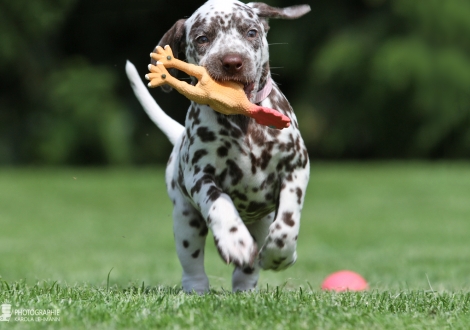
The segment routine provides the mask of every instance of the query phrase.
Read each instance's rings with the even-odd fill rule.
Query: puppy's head
[[[237,81],[244,85],[246,94],[250,98],[253,90],[259,90],[265,82],[269,73],[269,58],[268,45],[266,37],[269,29],[268,18],[276,18],[293,19],[302,16],[310,10],[309,5],[296,6],[284,8],[275,8],[263,3],[251,3],[245,4],[236,0],[209,0],[203,5],[190,17],[186,20],[179,20],[174,25],[163,37],[157,45],[161,46],[170,45],[176,57],[179,51],[185,53],[188,62],[204,66],[213,79],[221,81],[226,80]],[[167,91],[172,89],[166,86]]]

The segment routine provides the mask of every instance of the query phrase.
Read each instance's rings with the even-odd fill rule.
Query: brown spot
[[[238,228],[234,226],[235,227],[231,227],[230,230],[231,233],[234,233],[238,231]]]
[[[220,157],[224,157],[228,155],[228,149],[224,146],[222,146],[217,149],[217,155]]]
[[[243,177],[243,172],[237,164],[232,160],[230,159],[226,161],[226,164],[228,168],[228,173],[232,179],[231,184],[233,185],[237,185]]]
[[[274,241],[277,246],[282,249],[284,246],[284,241],[282,239],[276,238]]]
[[[188,119],[193,120],[193,125],[197,125],[200,124],[199,113],[200,115],[200,109],[197,107],[193,106],[192,105],[188,115]]]
[[[198,219],[194,219],[190,221],[189,224],[192,227],[200,229],[199,228],[201,227],[200,220]]]
[[[266,180],[266,184],[270,185],[274,182],[275,178],[275,174],[274,173],[270,173],[267,178]]]
[[[195,152],[191,162],[192,162],[192,165],[196,164],[202,157],[208,154],[207,150],[203,149],[200,149]]]
[[[293,212],[284,212],[282,216],[282,219],[284,223],[291,227],[293,227],[295,224],[295,222],[292,217],[293,217]]]
[[[224,136],[228,136],[229,134],[229,133],[226,129],[222,129],[219,131],[219,135]]]
[[[250,153],[251,166],[251,170],[254,175],[256,172],[257,159],[255,155],[252,153]]]
[[[245,268],[243,269],[243,273],[249,275],[253,273],[254,272],[254,268],[250,267]]]
[[[218,185],[222,185],[224,183],[228,170],[226,168],[217,176],[216,177],[216,181],[220,184]]]
[[[222,192],[219,187],[214,186],[212,186],[208,189],[207,194],[207,195],[210,201],[214,201],[218,199],[222,193]]]
[[[260,157],[258,158],[252,153],[250,153],[251,169],[252,173],[255,174],[256,172],[256,168],[260,166],[261,170],[265,170],[267,167],[272,156],[270,152],[268,150],[264,149],[262,152]],[[271,144],[266,148],[271,149],[272,149],[272,145]],[[261,144],[262,147],[265,144]]]
[[[307,166],[308,162],[308,153],[306,149],[303,150],[304,161],[302,165],[303,169],[304,168]]]
[[[297,136],[295,142],[295,149],[298,151],[300,151],[301,147],[300,142],[300,136]]]
[[[216,169],[212,165],[208,164],[209,165],[206,165],[203,171],[204,173],[212,175],[215,175]]]
[[[207,235],[208,234],[208,230],[207,226],[202,226],[204,227],[200,230],[199,235],[199,236],[203,237]]]
[[[207,127],[198,127],[196,134],[198,135],[202,142],[208,142],[215,141],[216,139],[214,132],[210,131]]]
[[[281,159],[276,167],[277,171],[282,171],[283,167],[285,168],[285,171],[290,172],[291,172],[296,168],[295,164],[296,165],[293,161],[296,155],[295,151]],[[287,150],[291,150],[289,146],[288,145]]]
[[[296,189],[296,194],[298,198],[299,199],[297,201],[300,206],[303,193],[302,191],[298,186]]]
[[[200,179],[200,181],[199,179],[191,189],[190,192],[192,197],[195,193],[199,193],[200,190],[203,182],[204,181]]]
[[[189,193],[187,191],[186,187],[182,186],[180,186],[180,188],[182,192],[185,196],[189,197]]]
[[[262,154],[261,155],[261,159],[260,166],[262,170],[265,170],[267,167],[272,156],[267,150],[263,150]]]
[[[196,250],[193,254],[190,255],[194,258],[198,258],[200,251],[200,249]]]

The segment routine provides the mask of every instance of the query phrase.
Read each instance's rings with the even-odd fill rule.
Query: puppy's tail
[[[142,81],[134,65],[129,61],[126,62],[126,72],[134,92],[137,98],[150,118],[168,138],[173,145],[174,145],[184,132],[184,127],[165,113],[156,102],[149,92],[147,88]]]

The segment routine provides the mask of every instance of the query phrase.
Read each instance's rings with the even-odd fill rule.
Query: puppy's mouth
[[[250,99],[253,91],[254,89],[254,82],[249,82],[251,83],[245,83],[243,86],[244,91],[248,99]]]
[[[224,81],[230,81],[243,85],[243,89],[248,99],[250,99],[252,95],[255,86],[255,82],[254,81],[250,81],[244,76],[237,77],[224,75],[219,72],[215,71],[215,73],[210,67],[206,67],[206,69],[213,80],[221,82]]]
[[[250,99],[252,95],[255,85],[255,84],[256,83],[252,82],[241,81],[237,79],[222,79],[225,81],[230,81],[243,85],[243,89],[248,99]]]

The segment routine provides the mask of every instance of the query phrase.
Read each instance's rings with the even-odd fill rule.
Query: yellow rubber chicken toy
[[[290,126],[290,119],[276,110],[254,104],[249,101],[243,89],[243,84],[232,81],[216,81],[212,79],[204,67],[184,62],[174,57],[170,46],[163,47],[159,46],[150,55],[156,62],[157,65],[149,65],[149,73],[144,77],[151,82],[147,85],[153,88],[164,84],[168,84],[189,99],[199,104],[209,105],[213,109],[225,115],[242,114],[255,119],[257,123],[268,126],[280,129],[285,128]],[[174,68],[185,72],[199,80],[195,86],[189,84],[174,77],[169,74],[167,68]]]

